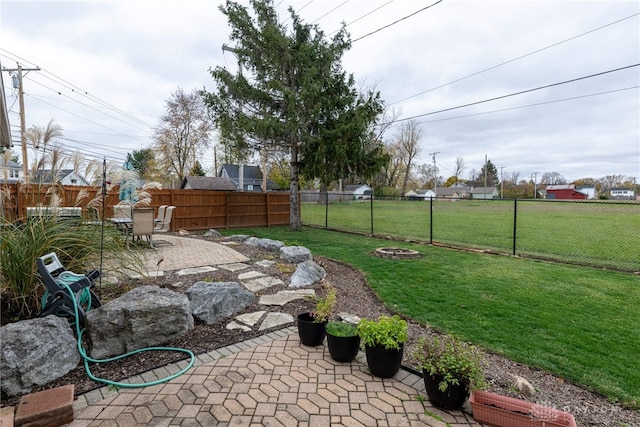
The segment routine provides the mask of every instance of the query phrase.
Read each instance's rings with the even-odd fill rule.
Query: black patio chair
[[[63,317],[69,318],[71,323],[75,323],[74,299],[78,309],[78,321],[81,328],[85,327],[85,313],[93,308],[97,308],[102,305],[99,299],[91,289],[94,285],[94,281],[101,275],[97,269],[85,274],[79,274],[67,271],[59,260],[55,252],[37,258],[37,266],[46,288],[42,301],[42,310],[37,316],[42,317],[52,314]],[[71,295],[68,289],[65,284],[71,289]]]

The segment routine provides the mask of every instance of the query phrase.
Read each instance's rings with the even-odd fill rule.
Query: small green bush
[[[483,354],[478,348],[449,335],[431,337],[423,336],[417,340],[412,356],[426,373],[433,376],[439,375],[444,378],[437,387],[442,391],[446,391],[450,384],[464,384],[471,390],[481,389],[486,385],[483,368],[486,364]]]
[[[349,337],[357,335],[357,330],[356,325],[349,323],[338,321],[329,321],[325,326],[327,333],[334,336],[343,337]]]
[[[383,347],[386,349],[392,349],[399,350],[402,344],[406,342],[408,338],[408,326],[406,321],[402,319],[397,315],[391,317],[382,315],[376,320],[368,319],[362,319],[359,323],[357,328],[358,334],[361,338],[363,345],[371,347]]]

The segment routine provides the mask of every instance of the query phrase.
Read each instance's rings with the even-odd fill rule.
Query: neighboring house
[[[564,185],[547,185],[545,192],[546,194],[545,198],[553,200],[586,200],[588,197],[588,193],[577,190],[575,184],[566,184]]]
[[[346,185],[343,192],[352,194],[353,200],[362,199],[369,199],[373,197],[373,188],[368,185],[364,184],[358,184],[354,185]]]
[[[418,189],[420,190],[415,190],[416,196],[418,198],[424,200],[429,200],[436,197],[436,193],[431,189]]]
[[[23,170],[22,165],[10,160],[6,165],[0,157],[0,182],[13,183],[22,181],[22,174]]]
[[[495,199],[499,198],[499,193],[497,187],[476,187],[471,189],[471,194],[473,199]]]
[[[262,184],[263,174],[258,166],[242,165],[242,169],[237,165],[222,164],[218,176],[224,178],[228,178],[232,180],[236,186],[237,189],[240,189],[240,180],[242,179],[242,191],[249,192],[263,192]],[[273,183],[269,180],[267,180],[267,191],[272,190],[273,188]],[[242,177],[240,175],[240,170],[242,170]]]
[[[435,197],[433,190],[427,190],[420,189],[416,190],[412,190],[408,191],[405,195],[405,199],[406,198],[410,200],[427,200],[432,197]]]
[[[59,183],[63,185],[91,186],[90,182],[84,177],[75,173],[73,169],[63,169],[57,172],[56,181],[52,180],[52,174],[51,170],[38,170],[30,182],[33,184],[46,184]]]
[[[462,188],[466,189],[467,192],[469,192],[471,188],[471,186],[463,182],[458,182],[449,186],[449,188]]]
[[[198,176],[186,176],[183,180],[179,189],[204,190],[229,191],[237,191],[236,185],[230,178]]]
[[[633,189],[629,188],[623,188],[619,187],[617,188],[611,188],[610,191],[610,199],[619,200],[631,200],[635,199],[635,192]]]
[[[435,191],[435,197],[440,198],[454,199],[465,198],[469,198],[472,188],[467,186],[459,186],[455,187],[452,186],[448,187],[437,187]]]
[[[591,185],[576,185],[575,187],[576,191],[578,191],[587,195],[587,199],[592,199],[590,200],[596,199],[596,190],[595,186]]]

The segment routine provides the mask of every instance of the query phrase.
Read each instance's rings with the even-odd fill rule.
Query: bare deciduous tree
[[[455,161],[454,171],[455,181],[456,185],[458,183],[460,178],[464,172],[465,168],[466,170],[466,165],[463,158],[459,156],[458,156]]]
[[[160,166],[170,175],[172,183],[180,182],[186,175],[193,165],[194,161],[210,146],[210,136],[213,126],[208,116],[207,111],[199,92],[195,90],[188,94],[184,92],[182,88],[178,88],[166,102],[167,113],[161,118],[161,123],[155,130],[154,139]]]
[[[422,135],[422,131],[419,127],[417,121],[411,120],[402,124],[396,138],[396,142],[398,150],[398,154],[404,167],[404,176],[401,191],[401,195],[405,195],[414,160],[420,152],[419,141]]]

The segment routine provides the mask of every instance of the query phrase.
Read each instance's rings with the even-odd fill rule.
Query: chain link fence
[[[640,271],[640,203],[617,201],[585,201],[528,199],[524,200],[504,199],[480,200],[441,198],[415,200],[386,197],[355,196],[351,193],[330,193],[329,204],[320,203],[318,193],[303,193],[301,195],[301,211],[303,224],[373,235],[488,251],[628,271]]]

